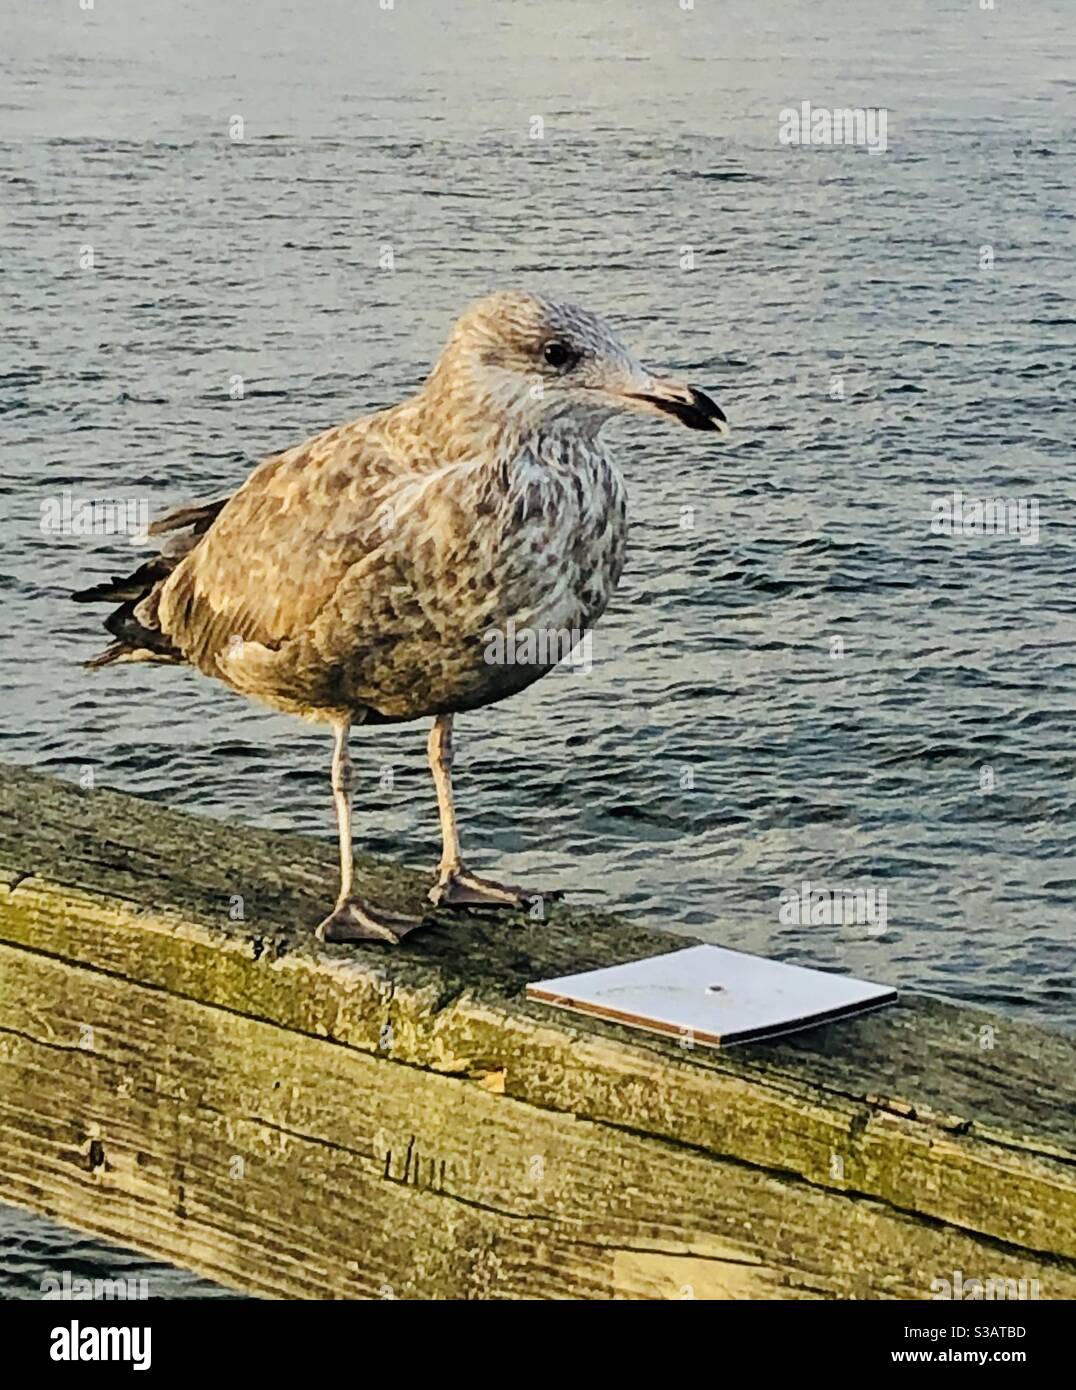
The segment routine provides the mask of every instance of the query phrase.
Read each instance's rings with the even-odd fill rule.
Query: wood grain
[[[907,999],[891,1010],[720,1055],[530,1003],[522,995],[526,982],[667,950],[676,937],[557,907],[544,921],[443,918],[398,948],[322,946],[310,936],[335,873],[332,847],[292,836],[227,827],[104,790],[87,791],[9,767],[0,771],[0,1197],[263,1295],[310,1297],[928,1297],[934,1277],[1037,1279],[1042,1297],[1076,1297],[1076,1185],[1072,1131],[1075,1048],[1070,1038],[937,1000]],[[381,896],[402,907],[418,906],[425,880],[384,863],[366,863]]]

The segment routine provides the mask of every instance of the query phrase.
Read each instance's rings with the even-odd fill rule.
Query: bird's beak
[[[641,411],[671,416],[689,428],[729,434],[729,428],[726,417],[718,405],[702,391],[672,379],[651,377],[645,389],[628,391],[623,394],[630,407]]]

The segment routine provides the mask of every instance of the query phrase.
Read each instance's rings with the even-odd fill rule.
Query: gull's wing
[[[389,412],[334,429],[260,465],[230,499],[174,511],[154,524],[152,533],[169,535],[165,550],[130,577],[84,591],[82,599],[123,599],[105,625],[119,640],[90,664],[137,660],[187,662],[251,695],[300,713],[388,708],[400,702],[419,668],[435,683],[443,648],[479,642],[504,595],[489,580],[500,527],[491,520],[504,502],[503,477],[473,460],[442,465],[403,429],[393,429]],[[499,567],[513,587],[511,560]]]
[[[318,569],[324,586],[317,601],[307,593],[299,607],[307,620],[302,628],[291,622],[286,637],[270,645],[257,637],[221,643],[217,624],[217,673],[240,691],[298,711],[353,711],[365,705],[389,717],[414,704],[416,678],[429,682],[426,703],[434,708],[442,666],[465,646],[481,649],[491,618],[503,600],[502,585],[491,583],[492,553],[501,530],[487,520],[504,501],[497,477],[473,460],[419,474],[397,475],[377,490],[374,509],[355,533],[360,542],[332,549],[332,564]]]
[[[351,568],[382,545],[397,523],[393,499],[415,468],[429,468],[428,460],[411,460],[388,445],[370,420],[336,428],[261,464],[221,509],[209,529],[167,579],[135,609],[138,620],[156,625],[185,659],[208,674],[222,675],[228,649],[252,642],[274,652],[307,630]]]

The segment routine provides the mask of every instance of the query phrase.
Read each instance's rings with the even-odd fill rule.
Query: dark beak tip
[[[681,396],[673,397],[669,395],[640,395],[636,398],[644,401],[661,412],[677,420],[685,426],[694,430],[727,433],[729,429],[726,417],[718,405],[704,393],[692,387],[687,387],[690,400]]]
[[[720,431],[721,426],[727,427],[727,418],[717,403],[700,390],[690,386],[693,407],[705,421],[694,427],[716,431]]]

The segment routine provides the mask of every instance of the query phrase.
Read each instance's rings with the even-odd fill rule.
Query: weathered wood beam
[[[85,791],[20,770],[0,767],[0,1197],[254,1293],[283,1296],[510,1297],[930,1297],[934,1278],[1037,1280],[1042,1298],[1076,1297],[1076,1173],[1072,1126],[1076,1048],[1071,1038],[937,1000],[910,997],[882,1013],[719,1054],[547,1009],[522,998],[527,981],[668,950],[682,940],[601,915],[555,909],[546,920],[448,918],[396,948],[323,946],[310,936],[335,879],[333,847],[288,835],[224,826],[105,790]],[[415,874],[367,860],[377,893],[391,905],[415,908],[425,885]]]

